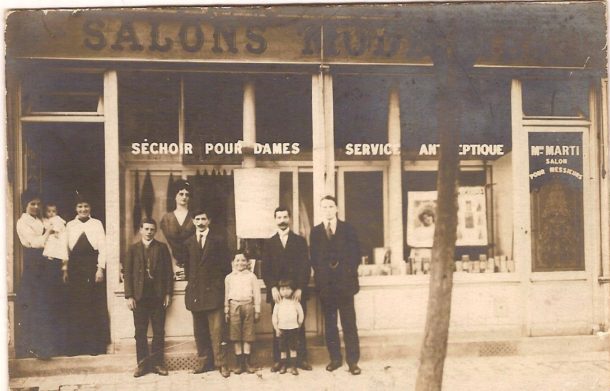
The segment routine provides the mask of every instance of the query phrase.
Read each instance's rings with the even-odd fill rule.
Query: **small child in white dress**
[[[63,282],[67,282],[68,246],[66,228],[66,222],[57,213],[57,206],[50,203],[45,206],[45,217],[43,221],[46,230],[50,230],[51,232],[46,241],[44,246],[43,255],[44,256],[50,259],[58,259],[62,261]]]

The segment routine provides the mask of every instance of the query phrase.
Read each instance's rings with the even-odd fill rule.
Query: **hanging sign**
[[[279,206],[279,182],[280,174],[279,170],[263,168],[234,169],[235,197],[236,227],[236,233],[238,237],[251,239],[256,238],[268,238],[273,235],[276,229],[273,216],[276,207]]]

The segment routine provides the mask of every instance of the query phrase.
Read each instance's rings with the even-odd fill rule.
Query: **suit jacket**
[[[267,302],[272,302],[272,297],[271,288],[276,287],[280,279],[289,279],[293,280],[297,288],[302,290],[304,296],[301,300],[306,300],[307,296],[307,288],[310,277],[310,267],[307,244],[304,238],[289,231],[285,249],[283,246],[278,232],[270,238],[265,240],[262,255],[262,277],[267,288]]]
[[[224,306],[224,282],[225,278],[231,271],[231,264],[226,242],[223,237],[216,235],[211,229],[207,235],[203,250],[200,246],[195,235],[186,240],[184,244],[188,255],[187,259],[188,265],[187,283],[185,295],[185,304],[187,309],[191,311],[203,311],[216,309]]]
[[[158,241],[153,239],[149,247],[151,264],[150,268],[150,272],[153,277],[153,287],[155,294],[158,298],[164,298],[167,294],[171,295],[173,291],[173,275],[171,257],[167,245]],[[146,276],[146,267],[145,248],[142,240],[130,246],[127,258],[125,259],[123,272],[124,282],[125,298],[134,297],[136,301],[142,298],[144,283]]]
[[[347,223],[337,220],[337,226],[332,242],[328,238],[323,224],[319,224],[312,229],[310,237],[311,255],[311,263],[314,270],[314,277],[317,289],[321,297],[333,295],[347,296],[356,294],[359,290],[357,270],[360,258],[360,249],[358,239],[354,228]],[[338,264],[335,269],[331,268],[330,263],[337,260]]]

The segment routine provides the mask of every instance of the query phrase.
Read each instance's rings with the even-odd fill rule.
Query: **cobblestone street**
[[[361,363],[362,375],[354,377],[348,373],[346,366],[332,373],[325,371],[323,365],[316,365],[312,372],[300,371],[300,376],[274,374],[267,367],[255,375],[233,375],[224,380],[217,372],[200,375],[192,375],[185,371],[170,372],[169,377],[162,377],[152,374],[136,379],[132,377],[130,372],[120,373],[21,378],[11,379],[10,386],[13,391],[37,387],[41,390],[77,391],[188,390],[202,389],[211,390],[246,390],[263,389],[267,391],[276,390],[410,390],[414,388],[417,365],[415,358],[389,360],[385,362],[378,360]],[[596,352],[558,355],[484,357],[463,356],[447,358],[445,369],[444,390],[493,391],[584,391],[588,390],[605,391],[610,390],[610,365],[608,352]]]

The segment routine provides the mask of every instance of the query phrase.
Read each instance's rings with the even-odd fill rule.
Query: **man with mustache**
[[[274,307],[281,299],[278,285],[280,280],[292,280],[295,285],[294,298],[301,302],[305,319],[306,315],[307,288],[310,277],[310,267],[306,240],[290,230],[291,215],[288,209],[284,207],[277,207],[274,213],[275,222],[278,228],[277,233],[265,241],[262,254],[262,276],[267,288],[267,302],[271,303],[271,311],[273,312]],[[307,360],[307,354],[304,322],[299,331],[299,340],[297,352],[297,366],[304,370],[312,370],[311,366]],[[274,365],[271,370],[275,373],[281,369],[279,341],[274,332],[273,346]]]

